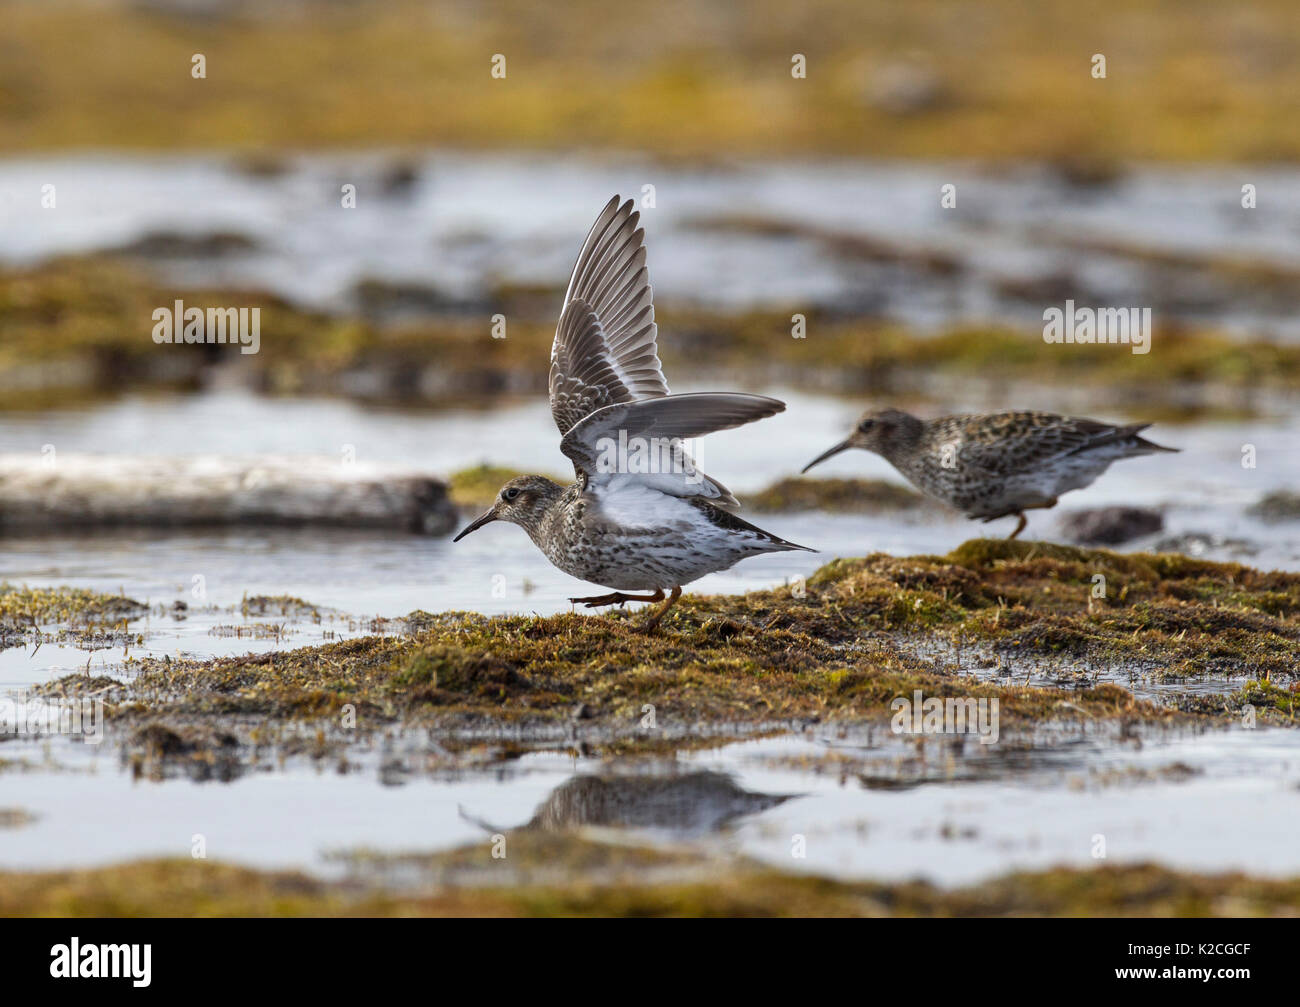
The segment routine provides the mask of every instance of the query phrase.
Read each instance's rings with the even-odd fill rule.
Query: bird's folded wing
[[[621,205],[616,195],[605,207],[586,237],[573,270],[552,348],[549,385],[552,414],[562,435],[594,410],[614,404],[669,395],[657,351],[657,333],[642,229],[637,228],[639,217],[630,199]]]
[[[1132,435],[1135,428],[1123,428],[1089,419],[1038,412],[1002,413],[991,424],[987,419],[979,425],[979,433],[971,437],[969,426],[961,442],[960,461],[964,467],[978,468],[991,474],[1004,476],[1032,469],[1054,458],[1091,449]]]
[[[739,506],[726,488],[698,470],[682,441],[749,423],[784,411],[784,403],[774,398],[740,393],[689,393],[604,406],[577,423],[562,439],[561,448],[592,486],[632,480],[648,484],[672,496],[704,498],[729,509]]]

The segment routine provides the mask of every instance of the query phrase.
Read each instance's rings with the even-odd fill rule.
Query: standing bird
[[[657,353],[657,334],[639,214],[616,196],[603,209],[584,241],[570,279],[552,348],[549,387],[551,412],[562,436],[559,448],[572,461],[577,481],[565,487],[536,474],[507,481],[490,509],[455,536],[455,542],[491,521],[504,520],[521,526],[554,565],[572,576],[615,590],[609,594],[569,599],[589,608],[635,601],[664,602],[645,627],[653,630],[680,596],[683,585],[756,554],[791,550],[814,551],[781,539],[733,515],[739,504],[725,486],[698,470],[681,441],[715,431],[729,429],[784,411],[784,403],[773,398],[739,393],[670,394]]]
[[[1031,411],[949,416],[926,421],[899,410],[886,409],[864,413],[850,436],[812,461],[802,472],[849,448],[862,448],[881,455],[922,492],[984,522],[1015,514],[1020,520],[1009,538],[1015,539],[1027,524],[1023,510],[1054,507],[1060,494],[1091,485],[1115,460],[1158,452],[1175,452],[1180,449],[1159,446],[1138,435],[1151,424],[1117,426],[1088,419]]]

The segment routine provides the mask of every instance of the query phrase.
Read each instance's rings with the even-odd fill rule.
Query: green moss
[[[907,393],[923,374],[929,388],[974,376],[983,381],[1019,381],[1141,391],[1144,411],[1171,404],[1185,411],[1189,385],[1262,391],[1300,387],[1300,347],[1237,340],[1214,333],[1159,332],[1160,354],[1041,353],[1040,334],[1003,327],[959,328],[921,340],[907,327],[855,318],[809,316],[817,341],[788,339],[788,311],[720,315],[660,304],[656,312],[675,336],[660,346],[668,370],[686,366],[752,382],[772,382],[856,394],[867,388],[876,396]],[[304,311],[266,293],[213,290],[185,291],[188,302],[257,304],[263,311],[260,353],[240,360],[258,387],[271,393],[356,395],[358,386],[387,405],[466,402],[547,391],[548,355],[560,290],[511,315],[510,339],[492,339],[484,321],[499,305],[484,304],[482,315],[438,314],[398,327]],[[92,255],[0,272],[0,373],[19,373],[23,380],[0,383],[0,408],[27,408],[103,397],[108,389],[199,387],[212,358],[202,344],[158,348],[140,326],[156,305],[170,303],[178,293],[119,260]],[[909,506],[919,499],[893,484],[789,479],[756,498],[759,508]],[[462,505],[481,506],[498,487],[505,470],[483,467],[458,473],[455,494]]]
[[[436,705],[449,698],[457,695],[490,701],[506,699],[506,688],[527,689],[531,683],[517,672],[517,661],[498,658],[493,652],[483,653],[470,650],[458,645],[435,644],[401,658],[401,667],[388,681],[387,690],[406,706],[426,702]]]
[[[840,624],[836,642],[818,637],[815,627],[755,599],[750,613],[724,616],[701,607],[680,619],[673,632],[648,636],[629,618],[564,615],[546,618],[454,616],[407,639],[369,639],[246,658],[201,662],[144,660],[127,689],[153,712],[178,715],[252,713],[284,717],[334,716],[349,703],[372,725],[395,718],[435,722],[473,712],[511,720],[566,719],[577,702],[610,726],[634,730],[643,704],[654,703],[661,716],[764,723],[828,713],[847,718],[882,715],[891,697],[916,688],[941,693],[955,687],[1002,697],[1004,717],[1035,717],[1054,707],[1057,696],[1032,690],[985,686],[940,675],[926,663],[886,649],[868,649],[851,663],[855,671],[875,686],[846,688],[839,640],[857,634]],[[885,607],[884,621],[938,617],[891,599]],[[1133,714],[1166,720],[1170,713],[1131,700]]]
[[[273,615],[281,615],[296,618],[312,618],[319,622],[320,612],[319,607],[295,596],[287,595],[269,596],[257,595],[252,597],[246,596],[241,600],[240,611],[245,618]]]
[[[43,623],[69,624],[114,623],[137,618],[145,613],[146,606],[132,599],[72,587],[36,588],[0,583],[0,629],[20,629]]]
[[[269,721],[320,720],[337,727],[350,712],[362,731],[400,722],[455,729],[470,720],[527,731],[569,719],[575,709],[602,727],[611,747],[658,743],[637,730],[644,705],[653,704],[661,718],[772,731],[801,718],[867,720],[888,717],[890,700],[919,689],[927,695],[997,697],[1006,726],[1077,716],[1168,722],[1184,716],[1235,718],[1246,698],[1177,696],[1175,707],[1140,701],[1116,685],[1069,691],[1023,687],[955,672],[970,662],[933,656],[973,647],[979,661],[1020,668],[1059,662],[1077,678],[1137,674],[1174,681],[1212,676],[1259,683],[1259,716],[1288,724],[1294,717],[1293,695],[1300,673],[1300,575],[1168,555],[1129,554],[1023,541],[975,540],[944,556],[895,557],[882,554],[828,562],[802,586],[731,596],[685,596],[656,633],[643,632],[643,612],[490,617],[464,613],[416,613],[377,636],[293,650],[209,660],[128,658],[125,682],[70,676],[45,687],[56,692],[94,692],[109,701],[110,722],[119,726],[200,722],[221,731],[250,717]],[[63,612],[70,602],[56,593],[29,591],[19,606],[9,592],[11,610],[26,610],[49,594],[44,611]],[[257,611],[305,607],[300,599],[261,600]]]
[[[35,389],[45,403],[101,394],[105,386],[122,390],[143,385],[173,388],[197,387],[211,360],[204,345],[175,344],[161,349],[149,339],[147,321],[156,305],[169,303],[180,294],[147,278],[145,272],[108,256],[61,259],[28,269],[0,270],[0,371],[25,372],[24,380],[7,389],[0,385],[0,408],[31,407]],[[344,376],[363,370],[384,375],[382,396],[386,404],[418,400],[421,393],[412,375],[433,364],[460,397],[502,392],[506,375],[525,375],[514,383],[527,388],[529,379],[545,389],[545,355],[538,361],[535,347],[549,344],[552,325],[512,319],[511,340],[492,340],[485,325],[464,317],[450,317],[403,328],[390,328],[298,309],[263,291],[185,290],[189,303],[252,303],[261,309],[262,344],[258,354],[241,361],[257,373],[259,386],[270,393],[339,393],[345,389]],[[456,395],[438,393],[442,402]]]
[[[453,503],[467,509],[485,509],[493,503],[502,486],[511,479],[528,473],[504,467],[483,464],[472,468],[461,470],[451,475],[448,480],[449,495]],[[570,480],[555,476],[547,476],[557,482],[564,483]]]
[[[974,644],[1014,660],[1067,658],[1095,672],[1117,666],[1169,678],[1216,675],[1294,683],[1300,675],[1299,575],[1261,572],[1236,565],[1015,541],[967,542],[947,557],[869,557],[831,562],[809,580],[802,594],[788,589],[718,597],[685,597],[655,635],[641,631],[641,613],[489,617],[460,613],[412,615],[407,635],[375,637],[298,650],[207,661],[134,661],[124,709],[181,716],[243,714],[279,717],[335,717],[350,704],[370,726],[397,720],[453,724],[468,714],[524,723],[566,719],[578,704],[617,735],[633,733],[643,705],[653,703],[661,716],[761,726],[807,717],[879,718],[893,697],[920,689],[928,695],[972,694],[998,698],[1008,724],[1061,716],[1060,692],[975,681],[918,655],[916,641]],[[1071,692],[1071,702],[1087,716],[1127,716],[1159,722],[1178,716],[1171,709],[1137,701],[1124,689]],[[1271,702],[1264,714],[1289,716],[1289,708]]]
[[[440,855],[370,856],[361,850],[343,859],[361,877],[373,876],[400,859],[408,865],[425,866],[433,878],[459,878],[464,883],[390,889],[356,880],[325,881],[297,872],[265,871],[189,859],[141,861],[86,870],[0,873],[0,917],[383,916],[593,916],[597,917],[770,916],[1044,916],[1223,917],[1293,915],[1300,902],[1300,879],[1264,880],[1238,874],[1196,875],[1148,864],[1015,873],[958,889],[943,889],[921,882],[841,882],[821,877],[785,873],[744,860],[712,861],[699,854],[597,844],[574,837],[511,833],[508,859],[492,860],[487,841]],[[651,884],[629,875],[650,866],[665,879]]]
[[[930,505],[925,497],[898,484],[878,480],[786,478],[756,494],[745,496],[744,504],[757,512],[794,512],[814,510],[847,513],[874,512],[883,509],[909,509]]]
[[[582,36],[561,30],[534,7],[511,0],[486,19],[460,18],[454,5],[403,0],[373,8],[313,5],[252,19],[234,11],[197,16],[140,5],[23,4],[6,13],[9,44],[0,74],[0,146],[7,150],[135,147],[240,149],[265,162],[281,147],[582,147],[598,135],[611,149],[642,149],[650,136],[659,157],[715,159],[739,152],[785,155],[792,151],[886,157],[1048,159],[1073,186],[1107,185],[1129,158],[1265,162],[1300,158],[1285,96],[1300,92],[1300,73],[1292,59],[1300,34],[1287,0],[1257,0],[1246,23],[1234,8],[1207,5],[1193,18],[1162,18],[1119,0],[1102,0],[1084,9],[1065,0],[1045,0],[1029,9],[1011,0],[988,0],[985,16],[954,28],[952,4],[864,5],[837,0],[806,7],[762,0],[720,32],[710,11],[686,6],[647,31],[634,10],[591,0],[575,0],[567,9]],[[1101,84],[1090,77],[1085,53],[1077,67],[1064,60],[1053,39],[1097,35],[1097,25],[1114,25],[1143,41],[1142,58]],[[790,79],[790,39],[809,56],[809,80]],[[188,53],[204,52],[210,67],[206,80],[190,80]],[[494,81],[483,53],[508,54],[508,77]],[[85,79],[105,81],[103,88],[85,89]]]
[[[1246,684],[1241,691],[1232,697],[1230,702],[1239,708],[1248,705],[1254,706],[1258,712],[1262,709],[1275,711],[1293,723],[1300,712],[1300,690],[1294,682],[1284,686],[1268,681],[1251,681]]]

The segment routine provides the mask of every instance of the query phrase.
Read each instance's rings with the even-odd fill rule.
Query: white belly
[[[575,577],[616,590],[665,590],[692,582],[708,574],[728,568],[747,556],[769,551],[770,544],[753,533],[731,531],[716,526],[691,502],[636,483],[625,483],[591,494],[579,535],[558,548],[546,550],[554,565]]]

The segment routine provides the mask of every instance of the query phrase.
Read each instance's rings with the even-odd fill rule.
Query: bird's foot
[[[662,601],[665,597],[663,590],[658,590],[654,594],[646,595],[631,595],[620,592],[614,592],[604,595],[588,597],[570,598],[570,602],[574,604],[581,604],[588,608],[600,607],[618,604],[622,605],[629,601],[650,602]]]
[[[1018,520],[1018,524],[1012,533],[1008,536],[1008,540],[1016,539],[1027,525],[1027,519],[1023,513],[1017,514]]]
[[[659,608],[647,623],[644,628],[645,632],[650,633],[654,632],[658,627],[665,614],[678,600],[681,597],[682,589],[679,585],[672,588],[671,594],[663,606]]]

